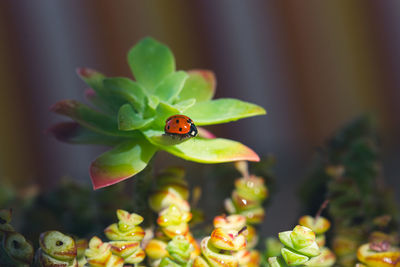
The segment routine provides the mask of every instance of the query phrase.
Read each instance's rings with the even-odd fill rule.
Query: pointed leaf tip
[[[147,142],[144,138],[138,138],[134,141],[130,140],[120,144],[99,156],[90,166],[90,175],[94,189],[98,189],[104,187],[114,184],[131,177],[143,170],[146,166],[156,151],[156,147]]]
[[[98,74],[98,72],[94,70],[89,68],[81,67],[76,69],[76,73],[81,77],[85,78],[89,78],[93,76],[94,75]]]
[[[198,102],[210,100],[214,96],[215,92],[216,84],[216,80],[215,76],[213,72],[208,70],[192,70],[187,72],[189,77],[186,81],[184,86],[179,96],[179,100],[184,100],[189,99],[194,97]]]

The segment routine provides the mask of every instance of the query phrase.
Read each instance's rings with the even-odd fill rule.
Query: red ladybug
[[[190,137],[194,137],[196,136],[198,132],[196,127],[193,122],[189,117],[182,115],[173,115],[166,120],[166,124],[164,130],[166,135],[177,136],[183,138]]]

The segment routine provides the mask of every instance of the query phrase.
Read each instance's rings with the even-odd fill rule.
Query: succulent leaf
[[[156,148],[149,143],[143,138],[126,141],[118,145],[114,148],[101,155],[91,164],[90,173],[94,189],[96,189],[117,183],[134,175],[144,169],[156,151]]]
[[[192,70],[187,72],[189,76],[185,83],[183,88],[179,95],[179,100],[186,100],[195,97],[196,101],[199,102],[206,101],[210,100],[214,96],[216,84],[216,79],[214,73],[210,71],[206,70]]]
[[[144,85],[149,92],[154,92],[155,87],[168,75],[175,71],[175,60],[173,55],[169,48],[153,39],[153,38],[148,37],[143,39],[130,50],[128,54],[128,62],[134,76],[138,82]]]
[[[169,75],[159,83],[155,89],[155,90],[154,94],[159,97],[160,101],[170,102],[176,99],[183,87],[188,76],[185,71],[179,71],[173,73]]]
[[[187,116],[191,118],[195,121],[196,125],[208,125],[224,123],[244,118],[253,116],[266,114],[266,111],[261,107],[257,105],[235,99],[225,98],[220,99],[202,102],[198,102],[190,108],[185,111]]]
[[[55,125],[48,129],[47,132],[50,133],[57,139],[64,142],[74,144],[94,144],[107,145],[111,146],[116,145],[122,142],[126,138],[122,137],[111,136],[105,135],[91,131],[75,122],[63,122]]]
[[[144,127],[151,123],[154,119],[155,118],[144,119],[137,113],[135,111],[132,106],[132,105],[128,104],[124,104],[120,109],[118,113],[118,128],[121,130],[125,131],[129,131],[139,129]]]

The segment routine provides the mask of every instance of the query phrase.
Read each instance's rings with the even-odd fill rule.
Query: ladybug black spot
[[[170,128],[169,124],[167,127],[168,131]]]
[[[182,128],[179,128],[180,133],[182,130]]]
[[[179,123],[179,120],[177,118],[176,123]]]

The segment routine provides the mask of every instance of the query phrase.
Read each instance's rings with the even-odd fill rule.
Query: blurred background
[[[262,156],[273,154],[276,158],[275,172],[277,193],[272,198],[262,230],[264,234],[273,234],[291,227],[299,214],[298,187],[304,180],[313,154],[318,146],[337,129],[361,114],[372,114],[377,121],[382,142],[382,152],[386,183],[395,190],[397,201],[400,202],[399,164],[400,160],[400,21],[400,1],[309,1],[305,4],[298,1],[242,1],[238,0],[220,1],[128,1],[62,1],[42,0],[38,1],[4,1],[0,3],[0,110],[1,114],[0,143],[0,179],[20,189],[35,184],[49,191],[62,177],[67,176],[89,184],[88,164],[105,148],[64,144],[45,134],[46,128],[64,119],[49,112],[49,107],[58,100],[73,99],[84,101],[83,92],[86,86],[75,73],[76,67],[90,67],[111,76],[131,76],[126,60],[126,52],[142,37],[151,36],[168,45],[175,54],[178,69],[212,69],[217,77],[217,97],[232,97],[255,103],[266,108],[268,115],[244,120],[212,128],[217,135],[238,140],[249,146]],[[186,162],[160,153],[155,165],[162,167],[165,160],[188,167],[188,177],[199,181],[204,165]],[[223,206],[208,199],[209,205]]]

